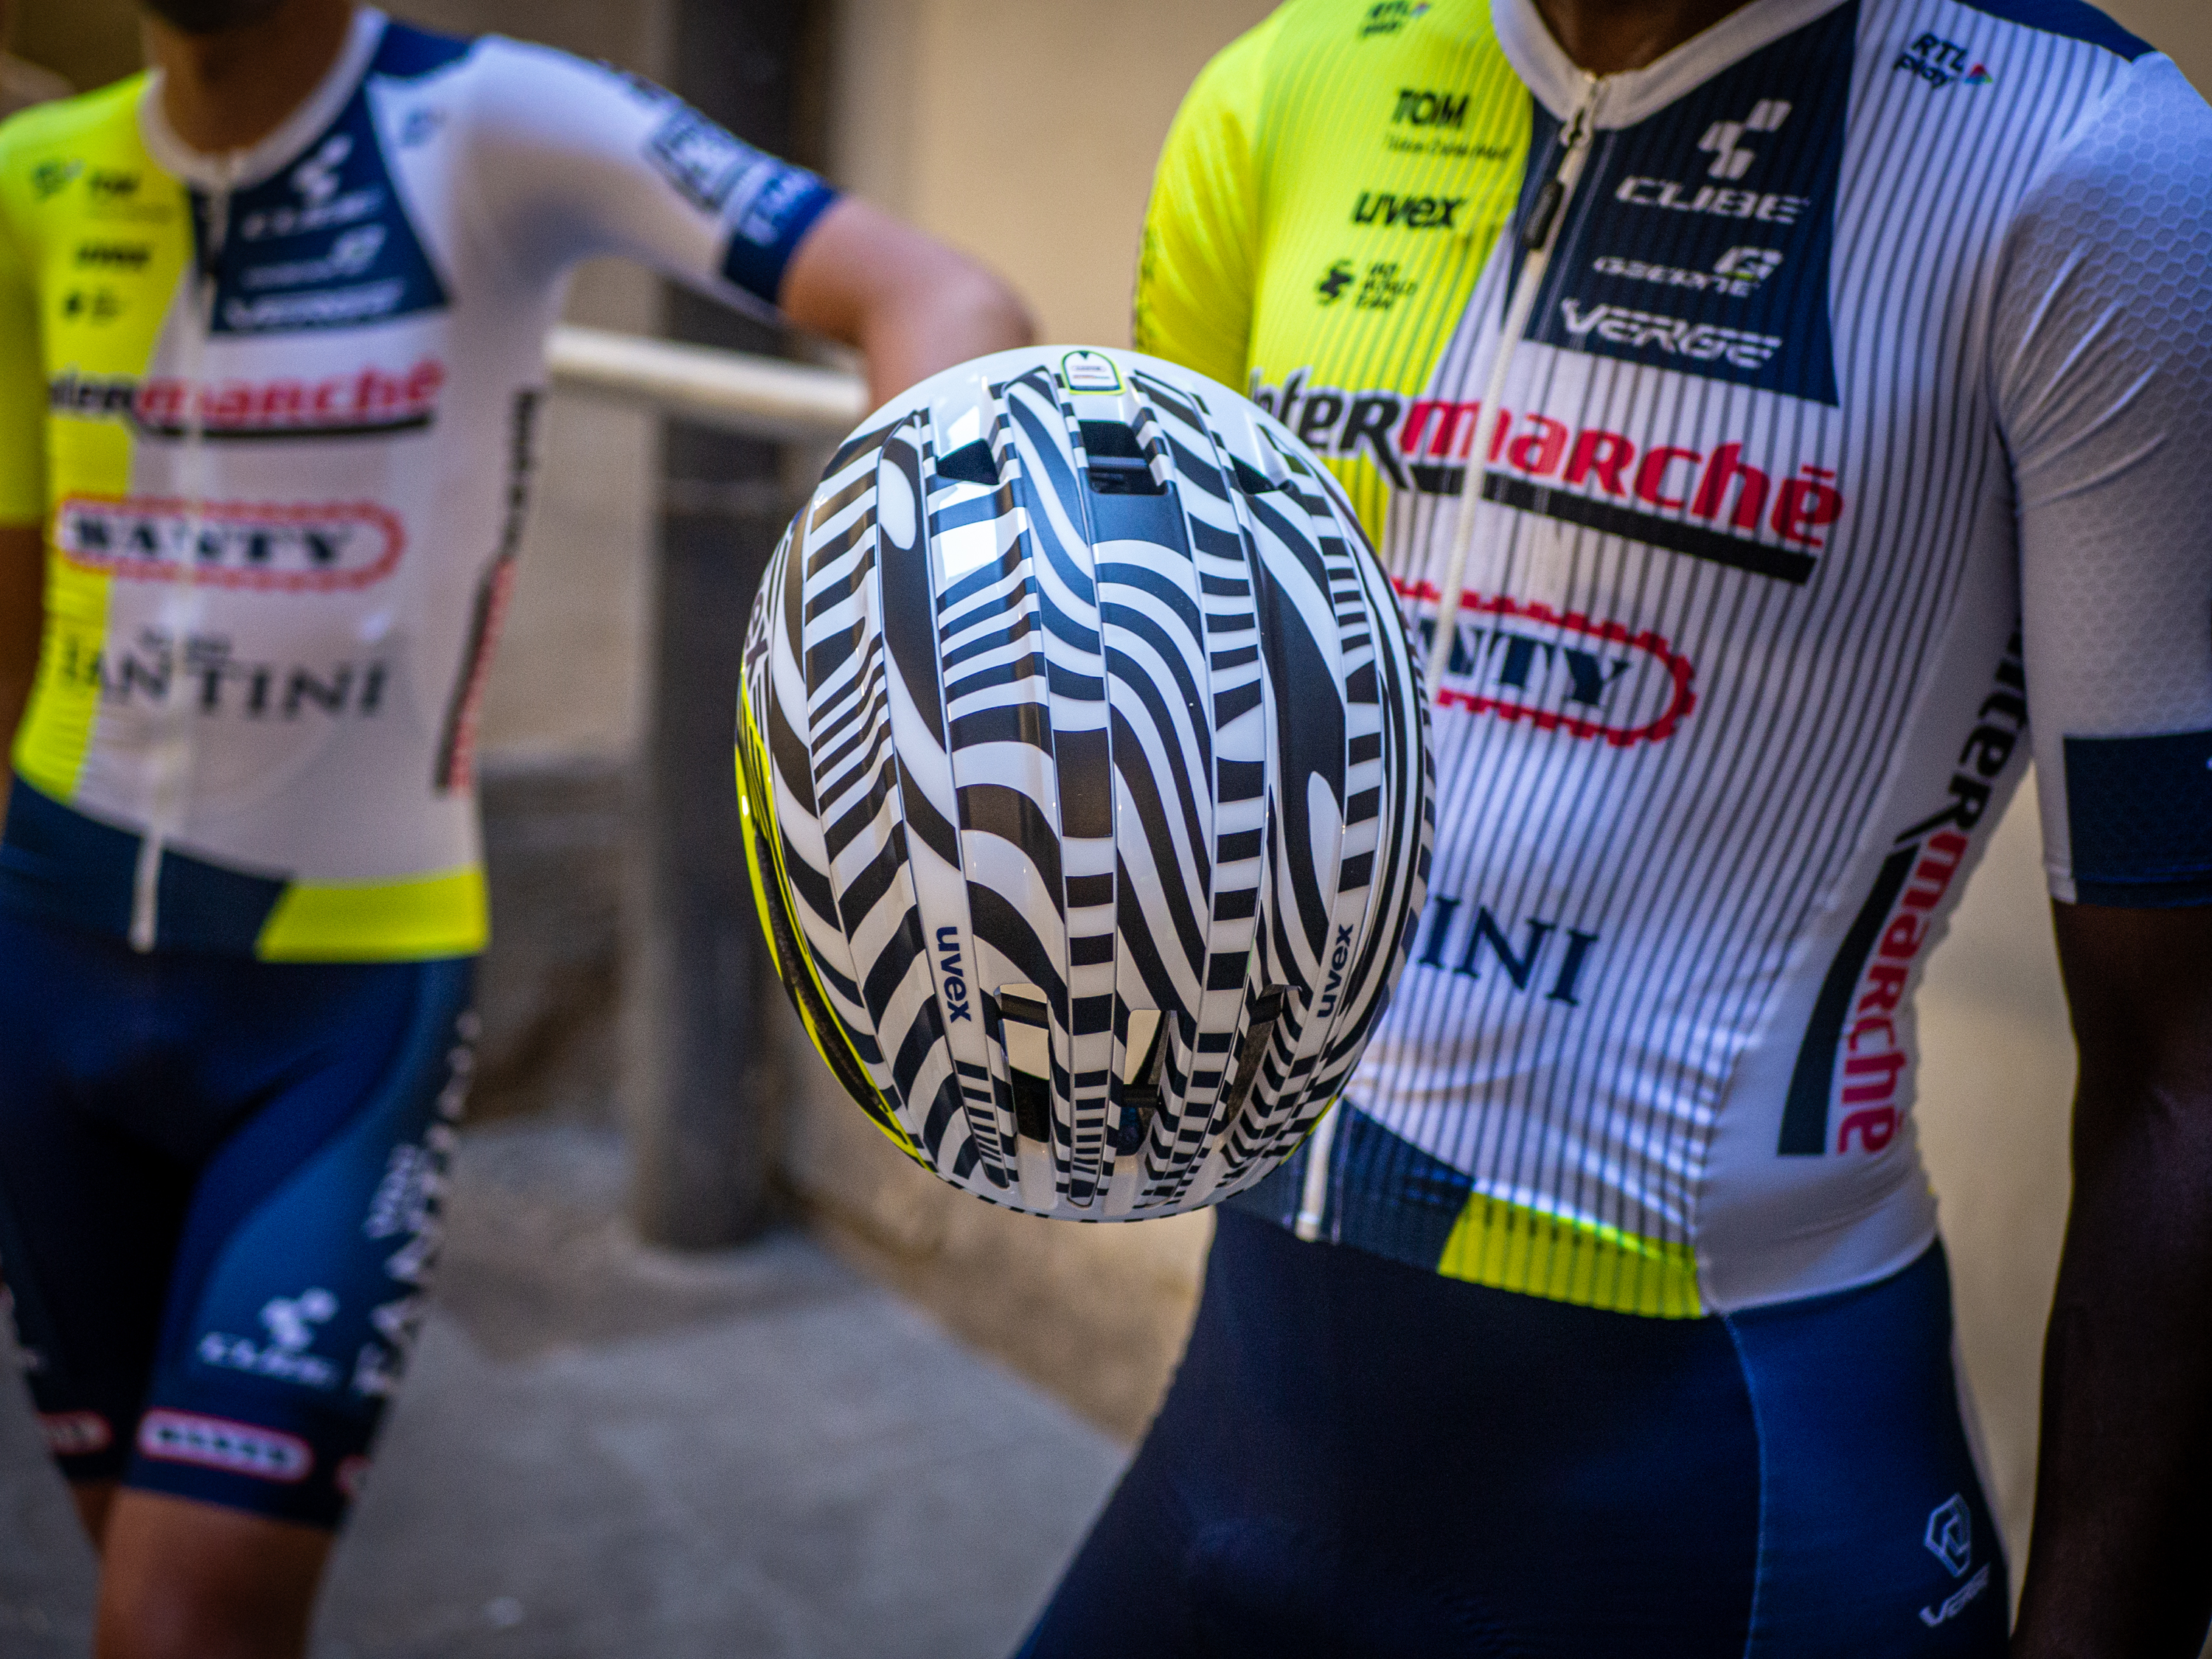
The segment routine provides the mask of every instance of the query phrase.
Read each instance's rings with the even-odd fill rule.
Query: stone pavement
[[[968,1349],[797,1232],[720,1256],[682,1259],[642,1249],[618,1225],[621,1156],[611,1134],[572,1126],[520,1126],[471,1132],[459,1161],[441,1297],[357,1516],[335,1560],[314,1659],[631,1659],[995,1656],[1009,1652],[1115,1476],[1123,1449],[1039,1390]],[[92,1567],[17,1392],[0,1389],[0,1652],[11,1659],[82,1659],[87,1651]]]

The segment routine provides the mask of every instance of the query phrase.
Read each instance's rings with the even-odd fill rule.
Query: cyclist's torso
[[[1759,0],[1656,67],[1590,91],[1526,4],[1327,5],[1306,0],[1231,49],[1195,94],[1164,162],[1139,309],[1140,347],[1231,356],[1197,326],[1207,271],[1238,281],[1237,263],[1190,257],[1170,193],[1231,177],[1249,211],[1243,384],[1338,468],[1424,629],[1432,629],[1470,450],[1486,446],[1464,602],[1437,718],[1439,834],[1431,899],[1412,964],[1340,1115],[1323,1181],[1295,1164],[1250,1200],[1285,1221],[1477,1281],[1622,1310],[1674,1316],[1814,1293],[1893,1272],[1927,1246],[1934,1211],[1907,1117],[1915,1057],[1909,992],[2029,755],[2027,699],[2033,663],[2054,892],[2100,903],[2201,902],[2211,866],[2202,831],[2115,830],[2110,801],[2148,803],[2161,820],[2211,807],[2212,647],[2156,617],[2153,580],[2069,514],[2127,477],[2165,514],[2196,484],[2146,461],[2171,426],[2136,331],[2100,325],[2048,225],[2056,176],[2095,175],[2098,128],[2185,131],[2182,167],[2203,167],[2202,108],[2172,69],[2086,7],[2002,0]],[[1595,137],[1505,374],[1503,428],[1480,407],[1522,259],[1519,234],[1579,108]],[[2088,623],[2106,554],[2161,690],[2118,690],[2119,653]],[[2194,605],[2203,557],[2175,546],[2157,579]]]
[[[24,118],[0,144],[0,207],[36,304],[36,371],[49,399],[41,495],[51,538],[47,634],[34,701],[15,750],[17,773],[37,793],[12,814],[5,879],[24,903],[155,944],[295,958],[428,957],[478,949],[485,926],[471,775],[477,710],[527,502],[543,413],[543,343],[577,258],[622,251],[735,297],[773,298],[781,258],[827,197],[818,183],[744,149],[660,93],[556,54],[502,40],[449,41],[362,13],[343,60],[305,106],[253,152],[224,161],[192,155],[169,137],[144,80]]]

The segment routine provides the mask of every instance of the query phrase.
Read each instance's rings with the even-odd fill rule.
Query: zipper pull
[[[1589,99],[1577,110],[1572,125],[1563,140],[1554,173],[1541,187],[1522,236],[1523,250],[1532,254],[1547,247],[1568,189],[1565,175],[1576,151],[1588,140],[1589,118],[1595,99]]]

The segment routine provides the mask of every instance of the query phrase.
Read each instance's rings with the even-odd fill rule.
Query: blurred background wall
[[[542,495],[486,714],[485,791],[499,933],[485,988],[491,1038],[479,1113],[550,1112],[602,1123],[617,1121],[613,1012],[619,990],[620,847],[629,770],[638,744],[654,535],[664,501],[655,422],[563,397],[555,400]],[[1270,9],[1265,0],[839,0],[828,80],[826,152],[831,174],[1006,271],[1056,339],[1126,344],[1128,289],[1156,147],[1184,87],[1209,54]],[[2039,1343],[2066,1207],[2066,1124],[2075,1066],[2054,965],[2030,789],[2007,818],[1932,970],[1923,1003],[1921,1128],[1950,1244],[1964,1356],[1987,1437],[1996,1498],[2018,1559],[2032,1496]],[[1179,1348],[1209,1231],[1203,1217],[1133,1228],[1056,1228],[958,1199],[890,1152],[812,1065],[804,1065],[784,1129],[793,1199],[865,1264],[1111,1430],[1139,1432]],[[662,0],[398,0],[400,14],[457,31],[501,28],[665,76],[667,12]],[[125,0],[21,0],[16,50],[89,87],[136,65],[136,31]],[[2111,0],[2106,10],[2172,54],[2202,88],[2212,88],[2212,9],[2201,0]],[[570,309],[574,319],[649,332],[663,312],[659,286],[640,272],[611,266],[584,272]]]

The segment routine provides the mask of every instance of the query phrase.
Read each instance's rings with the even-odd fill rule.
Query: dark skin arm
[[[2074,1194],[2046,1350],[2036,1517],[2013,1659],[2197,1659],[2212,1609],[2212,908],[2139,910],[2055,905],[2060,959],[2081,1060],[2073,1137]]]
[[[44,553],[41,526],[0,526],[0,741],[10,744],[25,709],[35,675],[43,623]],[[5,795],[0,795],[0,825],[5,824]]]

